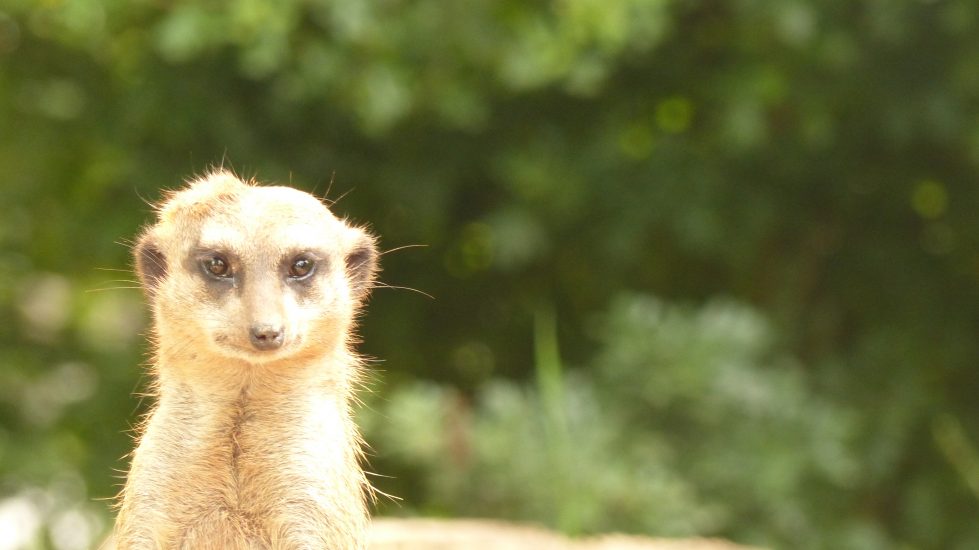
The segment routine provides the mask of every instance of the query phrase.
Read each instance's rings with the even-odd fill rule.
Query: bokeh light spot
[[[928,179],[918,182],[915,186],[911,198],[911,204],[916,213],[923,218],[928,219],[935,219],[940,217],[945,214],[948,204],[948,195],[945,187],[940,181]]]

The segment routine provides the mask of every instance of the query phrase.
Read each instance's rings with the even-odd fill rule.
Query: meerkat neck
[[[233,398],[243,393],[259,397],[267,393],[278,395],[315,394],[348,398],[358,377],[358,360],[344,349],[337,349],[326,353],[300,358],[290,358],[286,361],[255,364],[240,359],[224,358],[202,362],[199,358],[161,355],[157,363],[156,374],[161,398],[170,389],[184,388],[211,397]],[[206,363],[207,368],[201,368],[201,363]]]

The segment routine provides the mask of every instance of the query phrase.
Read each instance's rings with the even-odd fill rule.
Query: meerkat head
[[[158,209],[158,222],[146,229],[134,248],[136,270],[153,308],[160,354],[174,355],[206,353],[260,364],[296,355],[324,353],[342,345],[357,310],[370,291],[377,267],[375,241],[367,232],[338,219],[315,197],[292,188],[255,185],[243,182],[228,172],[218,171],[190,183],[186,188],[170,194]]]

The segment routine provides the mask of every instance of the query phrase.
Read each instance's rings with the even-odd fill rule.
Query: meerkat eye
[[[202,266],[208,275],[218,278],[228,278],[232,275],[228,261],[223,257],[219,255],[215,255],[202,260]]]
[[[304,256],[300,256],[293,261],[289,269],[289,276],[294,279],[302,279],[308,277],[313,272],[315,265],[313,260]]]

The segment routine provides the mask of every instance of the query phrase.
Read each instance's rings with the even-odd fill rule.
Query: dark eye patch
[[[221,255],[214,255],[201,260],[201,264],[206,274],[209,276],[220,279],[232,278],[232,273],[230,264],[226,258]]]
[[[211,249],[200,249],[194,256],[194,260],[203,274],[209,279],[219,281],[228,281],[233,280],[236,276],[234,265],[228,254]]]
[[[289,277],[296,279],[302,279],[311,275],[315,269],[315,262],[310,258],[304,256],[300,256],[293,261],[289,268]]]
[[[309,279],[316,273],[322,262],[319,256],[311,252],[306,251],[289,256],[283,261],[287,277],[293,281],[304,281]]]

